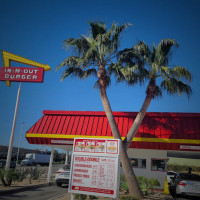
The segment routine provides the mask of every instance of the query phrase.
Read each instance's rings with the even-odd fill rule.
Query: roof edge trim
[[[105,112],[103,111],[70,111],[52,110],[43,110],[43,114],[46,115],[67,115],[90,116],[106,116]],[[200,117],[200,113],[181,113],[163,112],[147,112],[145,116],[158,117],[162,116],[163,117]],[[113,112],[113,115],[116,116],[121,116],[126,117],[135,116],[139,113],[137,112],[124,112],[120,111],[122,112]]]

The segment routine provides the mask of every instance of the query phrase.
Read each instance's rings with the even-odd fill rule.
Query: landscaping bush
[[[81,200],[85,200],[87,197],[87,195],[81,194],[75,194],[75,199]]]
[[[35,168],[31,168],[30,171],[31,179],[34,180],[38,180],[39,179],[41,174],[41,170],[38,170],[36,166]]]
[[[90,200],[97,199],[97,197],[93,195],[90,195],[89,198]]]
[[[122,175],[121,173],[120,178],[120,183],[119,190],[120,192],[129,193],[129,191],[126,179],[125,180],[125,175]]]
[[[192,169],[192,172],[200,172],[200,167],[194,166],[183,165],[173,164],[168,164],[167,167],[168,171],[183,172],[188,172],[189,167],[193,168]]]
[[[16,171],[18,177],[17,181],[20,182],[21,182],[26,178],[28,174],[27,170],[21,169]]]
[[[81,200],[85,200],[87,197],[87,195],[81,194],[75,194],[75,199]],[[89,198],[90,200],[97,199],[97,197],[93,195],[89,195]]]
[[[132,196],[128,196],[122,195],[121,197],[120,195],[120,200],[140,200],[137,198]]]
[[[153,178],[147,178],[143,176],[138,176],[137,179],[141,189],[144,194],[147,195],[150,188],[153,189],[154,189],[154,187],[160,186],[160,184],[158,180]]]
[[[11,169],[7,170],[3,169],[1,170],[0,171],[0,177],[2,184],[6,187],[11,185],[12,181],[14,181],[18,180],[19,176],[18,172],[17,172],[13,169]]]
[[[160,184],[158,180],[153,178],[147,178],[143,176],[138,176],[137,179],[140,187],[142,191],[145,195],[147,195],[150,188],[153,189],[154,189],[154,187],[160,186]],[[126,194],[129,193],[129,192],[126,180],[124,175],[120,175],[120,192],[122,192]],[[125,195],[124,199],[126,197]]]

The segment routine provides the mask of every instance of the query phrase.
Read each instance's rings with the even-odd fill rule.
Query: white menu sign
[[[120,157],[119,159],[120,147],[120,140],[86,139],[75,139],[74,144],[74,151],[72,155],[70,182],[68,191],[72,193],[77,193],[108,197],[113,198],[117,198],[119,189],[119,163]]]

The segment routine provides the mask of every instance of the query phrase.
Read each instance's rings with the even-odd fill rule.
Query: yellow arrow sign
[[[44,69],[44,71],[48,71],[51,70],[50,66],[47,64],[42,64],[26,58],[16,55],[12,53],[10,53],[6,51],[2,50],[2,54],[3,62],[4,67],[11,67],[10,64],[11,61],[20,62],[18,63],[26,64],[31,66],[40,67]],[[11,85],[10,81],[6,81],[7,86],[11,86]]]

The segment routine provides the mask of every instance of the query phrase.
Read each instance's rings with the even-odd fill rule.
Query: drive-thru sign
[[[69,192],[99,196],[114,198],[118,198],[120,173],[119,169],[120,161],[120,151],[121,141],[117,139],[107,139],[109,140],[104,139],[76,138],[74,142],[71,165],[71,171],[69,188]]]

